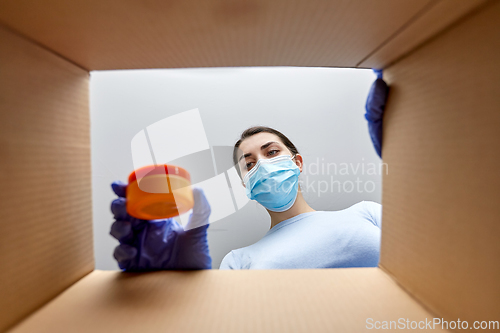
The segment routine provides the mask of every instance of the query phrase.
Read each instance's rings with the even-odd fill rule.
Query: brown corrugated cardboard
[[[418,321],[435,316],[453,320],[500,320],[499,226],[499,119],[499,32],[500,2],[475,0],[467,2],[382,0],[378,1],[163,1],[120,2],[116,0],[75,2],[19,0],[0,2],[0,20],[10,28],[0,30],[1,179],[2,189],[1,200],[0,261],[2,265],[0,331],[18,323],[14,332],[142,331],[355,332],[365,330],[367,318],[384,321],[406,319]],[[384,128],[383,160],[390,165],[383,182],[382,268],[303,270],[160,272],[141,274],[93,271],[91,210],[88,87],[88,69],[273,65],[319,66],[367,66],[390,63],[399,59],[385,71],[392,88]],[[475,8],[480,8],[416,50],[412,48]]]
[[[0,28],[0,140],[0,182],[2,190],[0,194],[1,227],[0,236],[0,310],[0,331],[18,321],[54,297],[94,268],[90,176],[90,140],[88,102],[88,73],[10,32]]]
[[[379,68],[383,68],[390,64],[425,41],[474,9],[487,2],[484,0],[470,0],[464,1],[444,0],[432,1],[418,13],[414,17],[411,21],[378,47],[372,54],[368,55],[366,59],[357,64],[357,67]]]
[[[13,329],[11,333],[34,332],[161,332],[313,332],[364,332],[369,317],[376,321],[398,321],[400,317],[413,321],[432,321],[432,317],[379,268],[350,268],[346,269],[227,271],[211,270],[186,272],[178,271],[138,274],[125,274],[107,271],[95,271],[78,282],[42,309]],[[435,332],[442,331],[437,324]]]
[[[331,0],[272,0],[241,0],[125,1],[115,0],[60,1],[56,0],[35,1],[31,0],[0,1],[0,21],[89,70],[192,67],[263,66],[336,66],[354,67],[363,59],[428,4],[430,0],[401,1],[397,0],[355,1]]]
[[[500,203],[499,199],[500,177],[498,170],[500,163],[500,94],[499,90],[500,76],[500,2],[494,1],[482,10],[467,18],[387,69],[385,73],[392,90],[384,120],[383,159],[390,167],[388,175],[384,175],[382,252],[380,265],[398,280],[407,290],[425,303],[434,311],[448,318],[468,320],[500,320]]]

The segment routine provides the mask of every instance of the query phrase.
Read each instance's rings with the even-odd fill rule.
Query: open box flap
[[[118,330],[123,333],[130,332],[262,332],[361,332],[377,321],[404,321],[428,322],[433,320],[431,315],[379,268],[347,268],[343,269],[266,270],[243,270],[239,271],[217,270],[183,271],[164,271],[145,273],[125,273],[109,271],[95,271],[82,279],[40,310],[12,330],[11,333],[34,332],[110,332]],[[435,332],[442,331],[437,324]]]
[[[384,71],[391,90],[384,119],[384,131],[382,157],[389,166],[389,172],[383,175],[383,226],[380,265],[392,275],[401,285],[435,312],[450,320],[487,321],[500,320],[500,172],[500,65],[500,1],[495,1],[443,33]]]
[[[229,1],[225,0],[139,1],[102,0],[68,1],[48,0],[42,1],[17,0],[0,2],[0,21],[82,67],[91,70],[201,67],[266,66],[378,67],[386,64],[408,51],[485,0],[452,1],[414,0],[410,1],[392,0],[363,1],[324,0],[256,0]],[[401,34],[395,44],[390,41]]]
[[[0,27],[0,162],[0,210],[2,214],[0,224],[0,296],[0,331],[13,324],[44,304],[85,275],[94,269],[92,222],[90,158],[90,129],[88,97],[89,81],[87,72],[24,39]]]

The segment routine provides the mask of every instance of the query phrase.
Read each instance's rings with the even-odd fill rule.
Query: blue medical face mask
[[[291,208],[297,198],[298,190],[298,177],[300,173],[299,167],[292,161],[293,157],[286,155],[281,155],[268,159],[259,159],[256,165],[247,173],[243,179],[246,189],[246,194],[249,199],[255,200],[269,210],[276,212],[282,212]]]

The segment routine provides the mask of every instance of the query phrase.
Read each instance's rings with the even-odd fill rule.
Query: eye
[[[272,156],[277,155],[280,151],[281,150],[273,149],[267,152],[267,156]],[[248,162],[247,164],[246,162],[246,167],[248,171],[253,167],[254,162]]]

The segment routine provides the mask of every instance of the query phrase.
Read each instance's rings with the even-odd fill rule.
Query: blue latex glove
[[[211,269],[212,261],[210,256],[207,238],[208,220],[211,210],[210,206],[201,188],[193,188],[194,204],[193,211],[185,228],[172,218],[152,221],[138,219],[131,216],[126,212],[126,184],[120,181],[116,181],[111,184],[114,193],[120,197],[111,203],[111,210],[116,221],[112,225],[110,234],[121,243],[115,248],[114,257],[122,270],[131,271],[174,270]]]
[[[374,70],[377,76],[377,78],[370,88],[365,108],[366,108],[366,112],[365,117],[368,122],[368,126],[371,139],[377,153],[381,158],[382,136],[382,125],[383,115],[389,91],[389,86],[382,80],[382,70]]]

